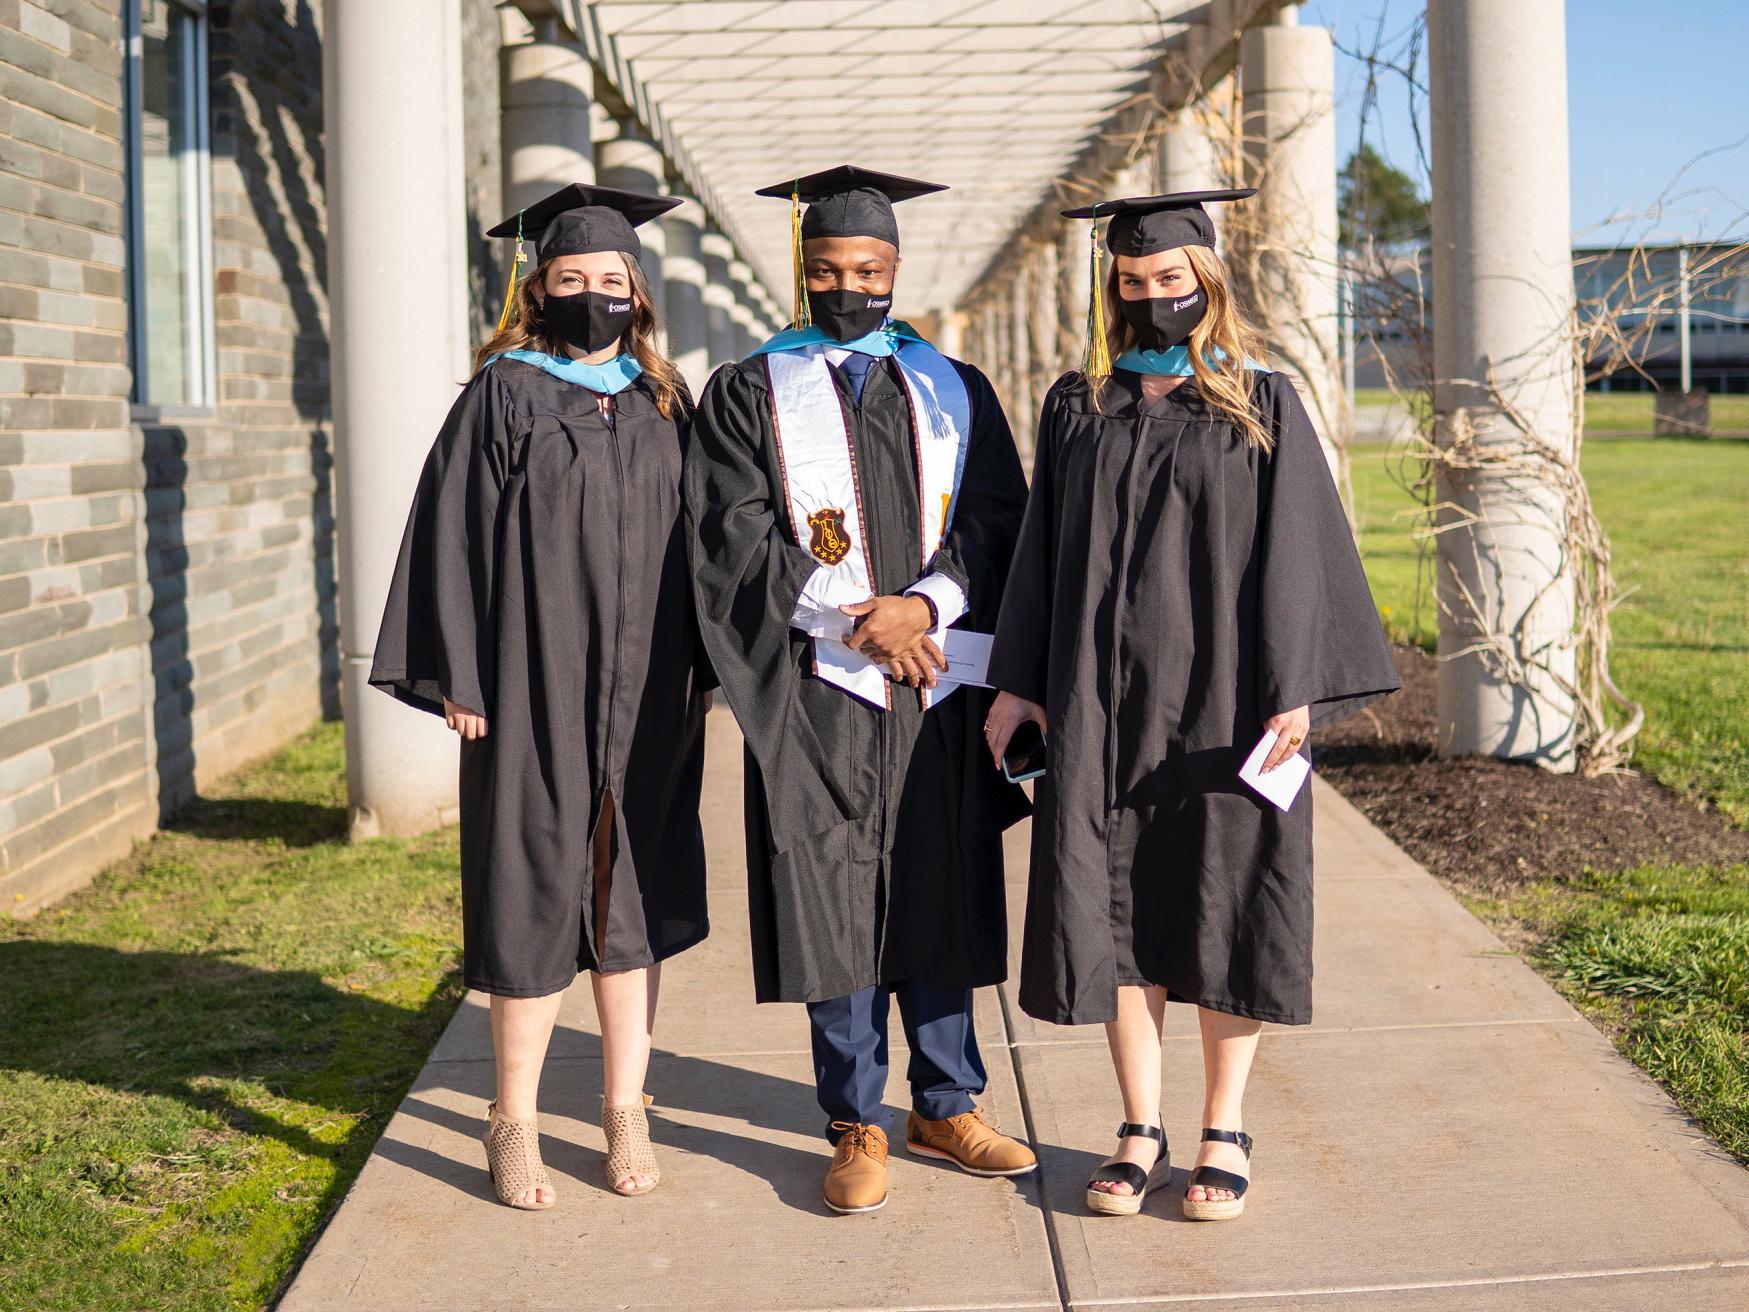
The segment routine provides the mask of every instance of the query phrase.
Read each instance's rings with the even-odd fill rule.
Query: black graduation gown
[[[1000,618],[990,674],[992,684],[1047,707],[1049,766],[1037,789],[1020,1001],[1027,1013],[1055,1023],[1085,1024],[1113,1019],[1118,985],[1163,984],[1174,999],[1284,1024],[1310,1021],[1312,957],[1312,803],[1308,786],[1285,814],[1236,778],[1268,717],[1307,704],[1316,728],[1400,687],[1338,496],[1309,419],[1290,380],[1278,373],[1252,373],[1253,403],[1275,441],[1272,452],[1249,446],[1236,426],[1208,408],[1192,380],[1147,406],[1136,374],[1120,371],[1106,384],[1096,412],[1081,374],[1061,378],[1044,400],[1030,502]]]
[[[698,642],[680,510],[685,416],[662,417],[643,379],[615,396],[611,419],[601,415],[597,394],[522,362],[501,359],[477,373],[457,400],[427,459],[413,502],[375,652],[370,682],[415,707],[442,715],[444,697],[488,717],[488,736],[460,744],[461,857],[465,978],[470,987],[508,996],[541,996],[564,989],[579,970],[624,970],[650,965],[701,941],[707,932],[703,838],[698,818],[708,666]],[[610,868],[596,872],[592,842],[611,793]]]
[[[873,984],[915,979],[949,988],[994,984],[1006,974],[1006,928],[1000,833],[1026,812],[1025,796],[994,771],[982,745],[982,730],[992,693],[964,687],[925,714],[916,691],[897,684],[889,712],[875,709],[813,675],[809,640],[789,626],[799,594],[819,563],[788,536],[766,370],[756,359],[719,368],[700,397],[685,479],[700,622],[709,656],[747,740],[745,818],[755,985],[759,1001],[815,1001],[842,997]],[[973,427],[952,528],[926,570],[920,571],[916,458],[903,385],[889,360],[870,368],[859,404],[841,373],[834,369],[856,454],[874,590],[881,595],[898,593],[936,569],[956,580],[970,603],[959,627],[991,632],[1025,502],[1024,477],[1005,417],[989,383],[977,370],[956,362],[971,397]]]

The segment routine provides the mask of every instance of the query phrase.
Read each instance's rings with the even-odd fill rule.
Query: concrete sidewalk
[[[1185,1302],[1209,1309],[1625,1309],[1670,1304],[1692,1312],[1749,1308],[1749,1174],[1692,1128],[1666,1097],[1426,874],[1329,788],[1318,785],[1318,1023],[1300,1028],[1266,1027],[1246,1107],[1257,1142],[1252,1207],[1237,1224],[1186,1224],[1176,1208],[1198,1133],[1202,1075],[1193,1012],[1174,1006],[1167,1022],[1166,1123],[1179,1169],[1138,1218],[1091,1218],[1081,1206],[1085,1177],[1110,1149],[1121,1111],[1100,1030],[1046,1027],[1020,1014],[1009,989],[981,991],[979,1027],[992,1084],[986,1100],[1001,1123],[1039,1145],[1041,1172],[1020,1181],[983,1181],[895,1151],[889,1207],[869,1217],[834,1217],[818,1196],[827,1157],[814,1096],[802,1008],[751,1003],[740,827],[740,744],[730,717],[712,715],[704,820],[712,857],[712,939],[668,965],[650,1087],[664,1183],[647,1198],[618,1199],[602,1181],[599,1044],[586,983],[568,995],[543,1086],[543,1153],[562,1197],[548,1213],[520,1214],[492,1200],[477,1135],[492,1079],[484,999],[465,1003],[281,1305],[283,1312],[499,1312],[592,1309],[1138,1309]],[[1009,835],[1009,874],[1014,928],[1024,899],[1025,828]],[[895,1022],[891,1106],[905,1108],[903,1039]]]

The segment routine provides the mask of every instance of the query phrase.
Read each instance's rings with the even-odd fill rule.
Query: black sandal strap
[[[1121,1162],[1102,1166],[1094,1171],[1088,1181],[1089,1191],[1096,1183],[1124,1183],[1128,1185],[1133,1196],[1140,1197],[1146,1193],[1150,1173],[1134,1163]]]
[[[1130,1162],[1119,1162],[1102,1165],[1088,1178],[1088,1189],[1099,1183],[1123,1183],[1128,1185],[1132,1195],[1139,1198],[1145,1195],[1152,1174],[1168,1157],[1169,1147],[1162,1127],[1124,1122],[1118,1128],[1117,1137],[1121,1139],[1134,1136],[1155,1140],[1158,1146],[1153,1166],[1150,1170]]]
[[[1246,1132],[1215,1129],[1204,1127],[1201,1136],[1203,1141],[1216,1141],[1237,1144],[1249,1159],[1252,1151],[1253,1140]]]
[[[1189,1186],[1198,1186],[1208,1189],[1223,1189],[1231,1191],[1237,1197],[1243,1196],[1249,1183],[1247,1178],[1225,1170],[1208,1166],[1195,1168],[1190,1177]]]

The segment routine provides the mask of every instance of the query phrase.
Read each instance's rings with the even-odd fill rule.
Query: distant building
[[[1713,393],[1749,393],[1749,244],[1713,243],[1659,243],[1634,247],[1578,247],[1573,250],[1575,285],[1581,319],[1593,324],[1606,315],[1613,325],[1605,335],[1625,347],[1627,362],[1609,368],[1617,353],[1606,348],[1592,353],[1586,364],[1592,389],[1610,391],[1680,390],[1682,378],[1683,307],[1683,264],[1688,268],[1687,320],[1690,386]],[[1432,293],[1425,252],[1416,252],[1395,262],[1392,287],[1359,287],[1354,376],[1357,388],[1387,386],[1386,362],[1403,377],[1426,377],[1413,363],[1429,339]],[[1423,299],[1421,321],[1409,310],[1417,298]]]
[[[1671,243],[1636,247],[1581,247],[1574,250],[1576,290],[1582,315],[1609,313],[1622,337],[1632,346],[1633,365],[1619,368],[1593,384],[1601,390],[1678,390],[1681,385],[1683,264],[1687,264],[1690,287],[1687,310],[1691,387],[1715,393],[1749,392],[1749,245],[1720,243]],[[1606,362],[1594,359],[1587,364],[1599,368]]]

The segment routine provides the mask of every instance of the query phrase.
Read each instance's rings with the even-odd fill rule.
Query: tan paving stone
[[[979,1028],[992,1081],[988,1102],[1010,1131],[1037,1133],[1043,1171],[1020,1182],[979,1180],[895,1152],[892,1203],[873,1217],[835,1218],[818,1201],[826,1159],[800,1006],[754,1007],[748,970],[737,737],[723,713],[713,713],[704,816],[712,857],[713,938],[669,965],[650,1085],[664,1184],[645,1199],[617,1199],[600,1180],[599,1042],[586,981],[569,991],[543,1090],[544,1151],[563,1197],[549,1213],[518,1214],[490,1199],[477,1132],[491,1077],[484,999],[470,996],[281,1306],[283,1312],[600,1308],[837,1310],[1062,1309],[1152,1308],[1565,1312],[1671,1305],[1702,1312],[1749,1307],[1749,1174],[1694,1131],[1661,1093],[1424,872],[1319,782],[1317,1023],[1265,1031],[1247,1114],[1259,1144],[1253,1205],[1236,1225],[1191,1225],[1176,1212],[1199,1121],[1201,1077],[1191,1008],[1170,1011],[1165,1114],[1180,1170],[1137,1219],[1083,1215],[1084,1177],[1109,1149],[1120,1109],[1100,1029],[1037,1026],[1012,1007],[1012,988],[979,991]],[[1025,888],[1027,828],[1008,835],[1015,946]],[[892,1106],[904,1109],[902,1033],[894,1017]]]

